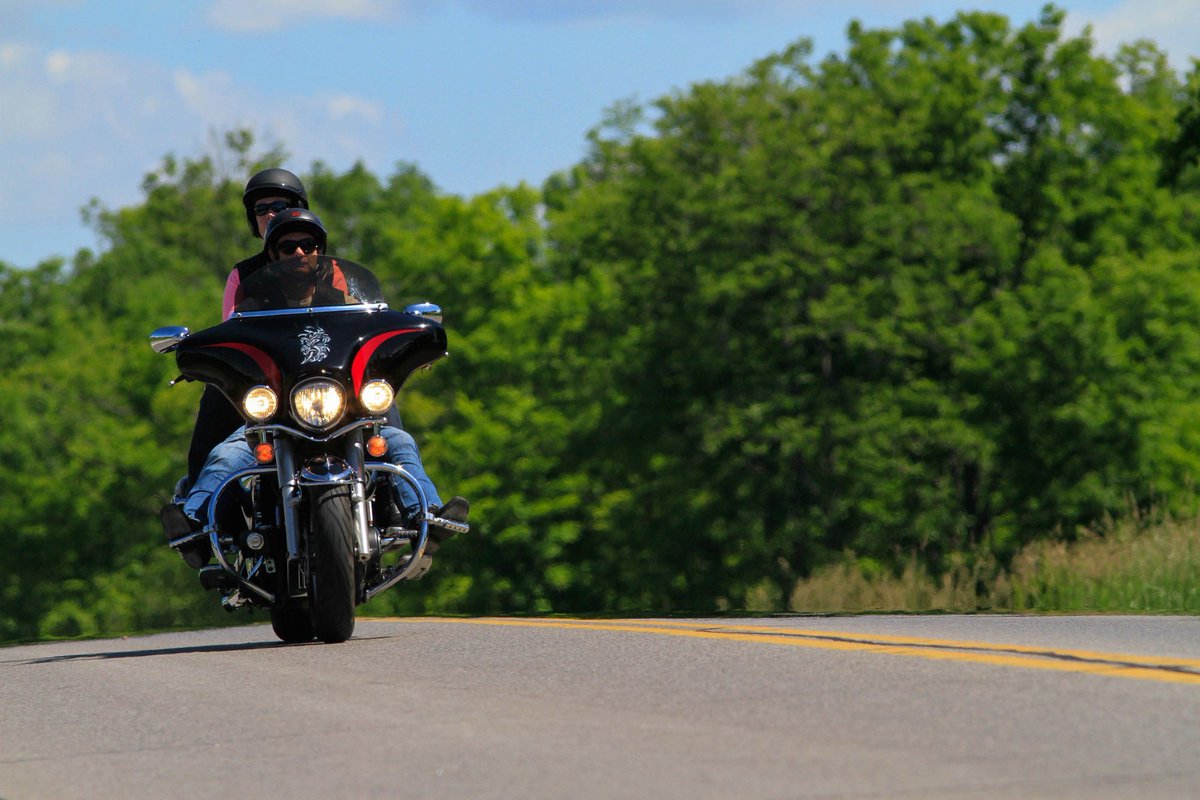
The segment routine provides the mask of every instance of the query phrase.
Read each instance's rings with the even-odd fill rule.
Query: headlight
[[[291,403],[294,415],[301,424],[314,429],[326,429],[335,424],[342,416],[345,405],[345,395],[341,386],[333,381],[322,379],[314,379],[300,385],[293,390],[291,397]]]
[[[248,391],[244,397],[242,405],[245,414],[256,422],[266,421],[274,415],[278,407],[278,400],[274,391],[265,386],[255,386]]]
[[[372,380],[365,384],[360,393],[360,400],[365,409],[374,414],[381,414],[386,412],[391,406],[394,399],[394,392],[392,388],[385,380]]]

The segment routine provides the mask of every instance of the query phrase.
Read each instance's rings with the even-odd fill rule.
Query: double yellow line
[[[479,618],[428,618],[389,618],[387,621],[625,632],[832,650],[875,653],[928,659],[1100,675],[1120,678],[1200,685],[1200,660],[1168,657],[1158,657],[983,642],[963,641],[770,626],[740,626],[708,621],[618,620]]]

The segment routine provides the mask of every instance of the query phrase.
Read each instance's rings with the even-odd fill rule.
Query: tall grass
[[[930,611],[1200,613],[1200,517],[1184,521],[1169,519],[1153,521],[1132,514],[1128,519],[1108,522],[1101,530],[1082,530],[1073,541],[1040,541],[1027,546],[1006,570],[988,558],[963,559],[943,575],[934,578],[914,558],[898,576],[869,561],[856,560],[850,555],[841,563],[821,570],[794,588],[789,605],[792,610],[813,612]]]

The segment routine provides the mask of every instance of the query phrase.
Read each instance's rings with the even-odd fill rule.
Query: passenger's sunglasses
[[[256,216],[262,216],[270,212],[278,214],[287,208],[291,207],[288,201],[284,200],[278,200],[268,203],[258,203],[254,205],[253,210]]]
[[[281,241],[275,245],[276,252],[282,255],[292,254],[296,249],[300,249],[304,254],[309,255],[317,251],[319,246],[314,238],[310,237],[304,239]]]

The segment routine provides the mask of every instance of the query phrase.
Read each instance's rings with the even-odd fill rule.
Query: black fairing
[[[267,303],[253,293],[257,287],[279,281],[278,271],[303,259],[293,259],[262,269],[243,285],[247,298],[228,321],[192,335],[179,344],[175,355],[182,376],[214,385],[239,409],[245,393],[255,385],[267,385],[275,391],[281,402],[273,422],[279,422],[290,414],[287,399],[296,383],[318,376],[336,379],[347,389],[350,414],[360,416],[367,414],[358,404],[358,391],[366,381],[382,377],[397,390],[415,370],[446,355],[446,331],[436,321],[383,307],[372,275],[359,265],[323,257],[319,260],[336,264],[340,273],[348,276],[357,294],[339,291],[336,300],[320,293],[327,287],[318,287],[319,306],[307,307],[278,298]],[[369,276],[371,285],[360,290],[360,282],[364,285]]]

